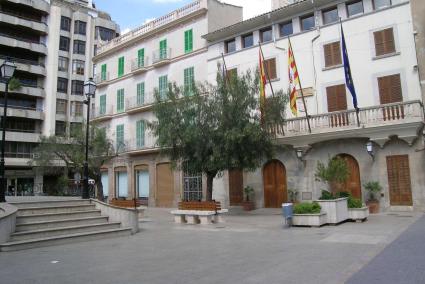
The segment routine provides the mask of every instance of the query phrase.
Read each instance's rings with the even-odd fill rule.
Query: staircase
[[[94,204],[91,204],[89,200],[80,200],[76,199],[74,200],[24,202],[9,203],[18,207],[16,222],[16,230],[11,236],[8,242],[0,244],[0,251],[11,251],[62,244],[123,236],[127,236],[131,234],[131,228],[123,228],[120,222],[109,222],[108,216],[102,216],[100,210],[96,209]]]

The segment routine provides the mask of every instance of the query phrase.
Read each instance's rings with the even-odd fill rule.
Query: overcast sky
[[[138,27],[148,20],[154,19],[192,2],[192,0],[93,0],[97,8],[109,13],[114,21],[116,21],[120,26],[122,32]],[[234,5],[243,6],[244,10],[244,19],[250,18],[257,15],[270,11],[271,7],[271,0],[222,0],[222,2],[229,3]]]

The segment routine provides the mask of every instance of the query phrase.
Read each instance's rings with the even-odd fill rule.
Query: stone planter
[[[320,205],[322,209],[322,212],[325,212],[327,216],[327,223],[332,224],[337,224],[344,221],[348,219],[348,209],[347,200],[348,198],[344,197],[346,198],[341,198],[330,200],[317,200],[317,201]]]
[[[295,226],[304,226],[319,227],[327,223],[326,213],[321,212],[323,213],[315,214],[295,214],[293,215],[292,224]]]
[[[366,204],[369,209],[370,214],[374,214],[379,213],[380,208],[379,203],[379,201],[375,200],[370,200],[366,202]]]
[[[242,206],[244,211],[251,211],[255,209],[255,203],[252,201],[244,201],[243,203],[242,201]]]
[[[369,209],[366,205],[365,207],[359,208],[349,208],[348,211],[349,219],[357,221],[365,221],[369,215]]]

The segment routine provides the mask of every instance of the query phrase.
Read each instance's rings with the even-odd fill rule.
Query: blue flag
[[[345,75],[346,85],[350,92],[352,96],[354,108],[358,111],[358,106],[356,93],[355,89],[351,72],[350,66],[347,49],[343,30],[341,23],[342,48],[343,57],[344,71]]]

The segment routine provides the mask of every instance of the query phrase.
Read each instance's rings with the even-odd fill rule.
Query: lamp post
[[[0,67],[2,81],[5,83],[4,107],[2,122],[2,138],[1,149],[0,172],[0,202],[6,202],[5,198],[6,186],[7,181],[5,177],[5,162],[4,158],[5,152],[5,137],[6,129],[7,107],[7,102],[8,90],[9,82],[13,75],[16,67],[12,61],[6,59]]]
[[[84,166],[83,181],[83,185],[82,198],[84,199],[88,199],[89,197],[89,192],[88,188],[89,184],[88,159],[88,152],[89,134],[89,130],[90,108],[90,103],[91,97],[95,98],[96,85],[92,78],[88,78],[90,79],[84,83],[84,93],[87,98],[88,99],[83,102],[87,105],[87,113],[86,130],[86,134],[85,157]]]

